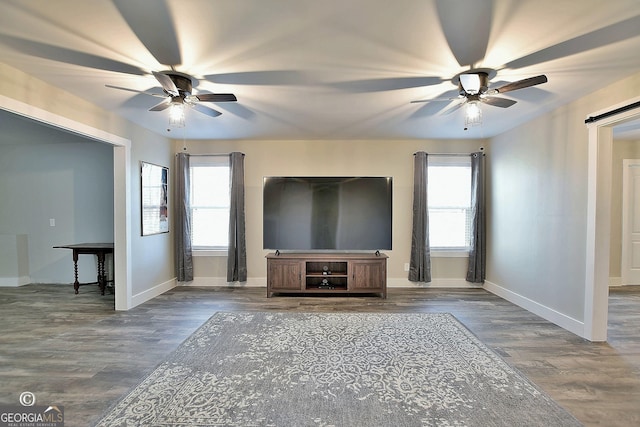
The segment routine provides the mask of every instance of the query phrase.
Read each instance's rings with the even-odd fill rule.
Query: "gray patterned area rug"
[[[237,313],[216,313],[135,389],[115,404],[97,425],[102,426],[374,426],[580,426],[578,421],[482,343],[450,314],[403,314]]]

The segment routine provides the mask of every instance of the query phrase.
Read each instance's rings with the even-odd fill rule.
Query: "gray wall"
[[[130,209],[132,232],[131,241],[132,255],[132,295],[139,295],[149,290],[150,286],[160,286],[164,288],[175,286],[175,277],[173,243],[174,230],[173,219],[174,165],[170,142],[148,131],[139,129],[132,133],[131,168],[131,205]],[[169,192],[168,196],[169,216],[169,232],[155,235],[142,236],[141,227],[141,188],[140,165],[141,161],[157,164],[169,168]]]
[[[584,322],[586,262],[586,238],[588,151],[588,131],[584,121],[590,114],[628,100],[632,94],[640,94],[640,73],[591,94],[492,139],[490,146],[489,167],[489,234],[487,279],[506,295],[512,295],[520,302],[548,317],[562,317],[580,322]]]
[[[16,143],[0,134],[0,223],[0,234],[27,234],[27,246],[29,275],[31,283],[73,283],[73,264],[70,250],[52,249],[56,245],[86,242],[113,242],[113,148],[108,145],[79,138],[51,128],[45,129],[49,137],[45,138],[38,132],[29,133],[26,127],[20,141]],[[94,257],[81,256],[79,262],[80,281],[96,281],[96,263]],[[55,220],[55,226],[50,226],[50,219]],[[6,116],[2,124],[7,122]]]

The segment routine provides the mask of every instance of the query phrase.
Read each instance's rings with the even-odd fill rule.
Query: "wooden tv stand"
[[[386,298],[386,267],[388,256],[384,254],[352,253],[271,253],[266,256],[267,260],[267,298],[276,293],[289,293],[302,294],[306,293],[347,294],[380,294],[381,298]]]

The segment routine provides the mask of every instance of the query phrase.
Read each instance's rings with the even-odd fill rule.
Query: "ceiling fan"
[[[448,114],[468,103],[473,104],[483,103],[489,105],[504,108],[514,105],[517,101],[511,99],[498,97],[496,95],[533,86],[548,82],[546,75],[540,75],[505,84],[497,88],[490,88],[490,81],[496,74],[495,70],[487,68],[478,68],[462,72],[454,76],[451,80],[452,83],[458,86],[458,96],[453,98],[436,98],[410,101],[413,103],[420,103],[438,101],[447,101],[452,103],[440,113]]]
[[[234,94],[226,93],[203,93],[193,94],[194,81],[197,85],[197,80],[190,75],[171,70],[169,71],[158,72],[152,71],[153,75],[160,84],[162,88],[163,94],[153,92],[143,91],[117,86],[107,84],[106,87],[138,93],[158,97],[164,98],[164,100],[149,109],[149,111],[161,111],[174,106],[181,108],[185,106],[189,106],[199,112],[212,117],[220,116],[222,113],[212,108],[199,104],[202,102],[234,102],[238,100]]]

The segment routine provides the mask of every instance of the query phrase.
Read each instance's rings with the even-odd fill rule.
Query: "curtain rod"
[[[598,115],[589,117],[585,120],[585,124],[593,123],[594,122],[614,115],[620,113],[624,112],[640,107],[640,101],[638,101],[625,106],[614,109]]]
[[[449,156],[454,157],[458,156],[462,157],[471,156],[475,154],[476,154],[476,152],[472,153],[427,153],[428,156]],[[418,153],[414,153],[415,156]],[[484,155],[485,157],[485,153],[481,153]],[[482,148],[481,151],[479,152],[482,152]]]
[[[192,157],[196,157],[215,156],[228,156],[232,153],[223,153],[205,154],[195,154],[185,153]],[[246,154],[242,153],[240,153],[244,156]],[[181,153],[179,153],[174,154],[177,155]]]

